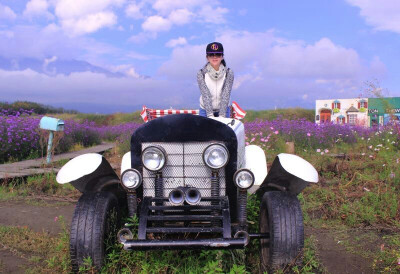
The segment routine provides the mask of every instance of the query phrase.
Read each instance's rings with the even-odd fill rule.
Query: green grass
[[[108,256],[106,264],[101,272],[104,273],[116,272],[121,273],[251,273],[249,272],[257,273],[257,270],[252,271],[246,270],[246,266],[242,264],[240,265],[234,263],[235,260],[241,260],[240,255],[237,255],[235,251],[228,251],[222,250],[212,251],[208,250],[196,251],[158,251],[146,252],[142,251],[132,252],[121,251],[116,246]]]
[[[379,229],[383,227],[391,231],[399,231],[400,171],[397,162],[391,159],[399,158],[397,149],[387,146],[391,149],[373,152],[374,158],[361,157],[357,154],[365,150],[366,144],[360,140],[358,144],[352,146],[340,144],[331,150],[335,153],[347,152],[358,156],[349,161],[326,156],[309,150],[305,153],[302,149],[296,148],[300,155],[313,164],[317,169],[320,175],[320,183],[307,187],[299,197],[303,211],[306,226],[325,228],[336,230],[348,230],[359,231],[356,241],[349,242],[348,252],[355,252],[362,249],[357,243],[368,241],[364,236],[364,229]],[[252,244],[243,251],[180,251],[128,252],[122,251],[120,245],[110,245],[106,265],[102,272],[141,273],[258,273],[260,263],[258,256],[258,240],[253,240]],[[54,175],[28,177],[27,188],[16,183],[0,187],[0,197],[15,197],[19,195],[27,195],[31,192],[36,193],[59,194],[68,195],[71,186],[67,185],[61,186],[55,183]],[[397,234],[377,234],[378,239],[385,243],[385,247],[382,251],[376,252],[356,253],[362,256],[367,257],[376,272],[394,272],[398,270],[397,261],[399,257],[400,241]],[[306,238],[303,260],[297,264],[290,267],[290,272],[297,273],[308,273],[323,272],[323,267],[319,261],[314,237]],[[259,200],[254,196],[250,196],[248,203],[248,216],[250,231],[257,231],[259,208]],[[271,147],[265,149],[270,163],[278,153],[285,149],[278,139]],[[58,271],[61,263],[53,255],[48,258],[41,260],[47,268]],[[88,260],[87,273],[92,270]],[[62,255],[67,259],[67,251]],[[67,265],[67,261],[62,264]]]
[[[383,273],[400,273],[400,236],[397,232],[397,234],[387,235],[383,237],[385,244],[382,246],[381,251],[375,259],[373,265],[374,269],[381,271]]]
[[[383,251],[368,252],[368,258],[375,272],[394,273],[400,271],[400,247],[399,238],[391,233],[400,234],[400,162],[395,159],[400,159],[399,140],[397,135],[388,133],[375,135],[369,139],[359,138],[356,144],[346,144],[339,142],[329,149],[332,154],[345,153],[350,156],[350,160],[346,160],[324,155],[308,147],[296,144],[296,154],[307,160],[317,169],[320,179],[319,183],[308,187],[299,196],[302,207],[305,226],[329,229],[334,233],[338,230],[349,231],[355,231],[355,235],[365,235],[367,231],[374,231],[377,238],[386,244]],[[255,145],[262,145],[267,156],[267,162],[271,163],[278,153],[285,152],[285,148],[280,141],[275,140],[268,146],[255,142]],[[348,252],[355,252],[363,249],[353,241],[354,247]],[[360,243],[367,241],[361,237]],[[363,256],[367,255],[359,252],[358,255]],[[377,233],[382,230],[387,232]]]
[[[19,178],[15,178],[11,180],[8,180],[0,184],[0,200],[9,200],[38,195],[57,196],[65,197],[76,198],[80,196],[80,192],[74,188],[71,184],[58,184],[56,181],[56,173],[47,173],[38,175],[30,176],[25,179]]]
[[[73,119],[81,121],[86,120],[96,123],[98,125],[116,125],[125,123],[129,122],[144,123],[140,115],[140,111],[135,111],[137,112],[127,113],[102,114],[88,114],[84,113],[72,114],[61,114],[57,115],[57,118],[64,119]]]
[[[82,121],[86,120],[94,122],[98,125],[116,125],[128,122],[144,123],[140,115],[140,111],[134,111],[136,112],[126,113],[102,114],[88,114],[84,113],[72,114],[62,114],[52,115],[61,119],[73,119]],[[264,110],[246,110],[247,114],[243,121],[247,122],[257,120],[255,119],[269,120],[273,120],[281,116],[286,119],[292,119],[303,118],[313,122],[315,119],[315,110],[311,109],[295,108],[286,108],[288,109]]]
[[[314,236],[311,236],[305,239],[305,240],[303,252],[303,257],[302,264],[299,266],[293,266],[286,270],[290,270],[294,273],[316,273],[316,272],[320,273],[324,272],[324,269],[319,260],[317,254],[317,249],[316,240]]]
[[[59,222],[63,230],[58,237],[53,237],[46,233],[35,232],[26,227],[0,226],[0,248],[11,251],[15,255],[27,259],[32,267],[26,270],[26,273],[70,273],[71,269],[69,255],[69,233],[66,227],[63,217],[59,215]]]
[[[307,187],[299,197],[303,211],[304,221],[307,226],[337,230],[354,230],[363,236],[365,229],[376,231],[381,228],[393,229],[398,232],[400,228],[400,212],[399,208],[400,192],[400,164],[395,160],[399,157],[399,148],[391,142],[398,143],[397,136],[388,134],[375,136],[368,141],[360,138],[356,144],[347,144],[339,142],[329,149],[332,154],[346,153],[352,160],[345,160],[324,155],[308,147],[295,145],[296,153],[314,165],[319,173],[320,183]],[[145,260],[144,265],[138,268],[131,266],[133,270],[140,272],[147,272],[148,263],[156,266],[157,271],[205,273],[210,266],[228,273],[234,266],[245,267],[245,271],[257,273],[259,264],[257,242],[245,250],[244,261],[232,261],[231,257],[236,258],[243,258],[225,253],[212,253],[223,260],[216,260],[211,257],[209,261],[205,260],[200,264],[194,259],[205,255],[201,253],[184,253],[190,262],[194,256],[193,269],[186,265],[176,268],[168,267],[168,263],[175,265],[175,256],[171,255],[166,259],[156,252],[145,255],[140,252],[129,260]],[[368,253],[371,262],[375,261],[374,265],[370,265],[377,272],[395,272],[398,268],[397,262],[399,255],[400,245],[397,238],[391,235],[379,234],[378,238],[388,243],[383,252],[374,252]],[[318,259],[315,240],[312,236],[306,240],[303,261],[300,266],[292,266],[290,271],[296,273],[305,273],[324,272],[323,267]],[[268,144],[254,143],[263,147],[267,157],[267,162],[271,163],[276,155],[286,150],[285,141],[278,135]],[[259,201],[254,198],[250,198],[248,206],[250,229],[257,230]],[[258,118],[272,119],[265,113],[255,113]],[[126,254],[118,255],[114,254],[115,258],[120,258]],[[129,142],[122,145],[125,149],[129,146]],[[249,120],[253,119],[250,112]]]
[[[130,252],[122,250],[121,246],[110,240],[108,246],[108,255],[101,273],[259,273],[260,262],[259,261],[258,240],[254,240],[245,250],[214,250],[184,251],[142,251]],[[0,243],[20,254],[24,254],[29,251],[29,260],[32,266],[28,269],[26,273],[41,273],[46,272],[69,273],[71,269],[68,250],[69,240],[69,233],[61,216],[60,218],[63,231],[57,238],[44,233],[35,232],[26,227],[0,226]],[[306,238],[303,256],[299,257],[298,261],[286,269],[296,273],[320,272],[321,266],[316,255],[315,238]],[[248,202],[250,229],[257,228],[259,202],[253,195]],[[94,273],[90,258],[87,258],[86,265],[80,268],[82,273]],[[138,220],[130,220],[137,229]]]
[[[11,200],[17,197],[18,196],[18,192],[14,191],[10,191],[10,188],[6,186],[0,185],[0,201],[9,200]]]
[[[64,166],[70,159],[62,159],[58,161],[54,161],[50,163],[51,167],[60,168]]]
[[[347,250],[369,259],[375,272],[392,273],[400,271],[398,261],[400,257],[400,240],[399,236],[400,226],[400,164],[395,159],[400,159],[398,135],[386,133],[367,140],[359,138],[357,144],[346,144],[339,142],[329,149],[332,154],[346,153],[351,159],[345,160],[320,154],[305,145],[296,144],[296,153],[314,165],[320,175],[320,182],[305,189],[299,197],[302,206],[305,225],[309,227],[326,228],[332,231],[353,231],[354,240],[342,238]],[[245,250],[227,251],[184,251],[124,252],[119,245],[110,244],[106,265],[102,272],[137,273],[259,273],[258,241],[254,240]],[[29,177],[24,185],[13,182],[0,186],[0,199],[12,199],[19,196],[25,197],[31,193],[45,193],[51,195],[79,195],[69,184],[61,186],[55,183],[54,175]],[[314,273],[325,272],[318,258],[318,251],[315,238],[311,236],[306,241],[302,259],[295,265],[289,267],[285,273]],[[291,109],[293,110],[259,111],[248,111],[247,122],[256,119],[272,119],[284,113],[286,117],[293,115],[314,121],[314,110]],[[88,119],[101,124],[115,124],[140,119],[139,113],[121,114],[98,117],[87,115],[79,116],[79,119]],[[286,151],[285,140],[278,135],[272,137],[268,144],[254,142],[263,148],[266,154],[267,162],[271,163],[277,154]],[[248,200],[248,216],[250,231],[258,231],[259,200],[254,196]],[[59,260],[52,255],[41,254],[42,262],[46,268],[56,272],[68,272],[68,262]],[[378,242],[384,244],[383,249],[358,252],[363,249],[363,244]],[[121,154],[129,151],[129,137],[126,142],[119,144],[117,152]],[[61,241],[66,249],[57,254],[67,261],[67,238]],[[89,273],[92,269],[88,259],[85,271]],[[365,233],[372,230],[373,234]]]
[[[121,250],[120,244],[110,244],[108,247],[108,256],[101,273],[259,273],[260,266],[259,253],[259,240],[252,240],[251,244],[243,250],[204,250],[192,251],[188,250],[184,251],[138,251],[132,252]],[[294,264],[287,267],[285,274],[288,271],[296,273],[311,273],[320,272],[322,267],[316,254],[316,247],[315,238],[311,237],[306,239],[303,253]],[[256,231],[258,227],[258,219],[260,202],[255,195],[251,195],[248,201],[248,219],[250,231]],[[138,220],[135,218],[124,220],[130,223],[134,236],[137,235]],[[94,271],[89,258],[81,269],[82,271],[87,272]]]

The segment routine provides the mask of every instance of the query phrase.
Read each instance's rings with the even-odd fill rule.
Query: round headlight
[[[133,169],[129,169],[125,171],[124,171],[121,177],[121,181],[124,186],[125,187],[129,189],[135,189],[140,186],[140,185],[142,182],[142,177],[138,170]]]
[[[205,164],[209,167],[213,169],[218,169],[224,167],[227,163],[229,158],[229,154],[227,149],[224,145],[220,144],[215,144],[208,146],[205,150],[203,154],[203,160]]]
[[[254,177],[253,173],[249,170],[245,169],[241,169],[236,172],[234,176],[234,181],[237,187],[244,189],[247,189],[251,187],[254,183]]]
[[[143,151],[142,156],[142,161],[145,168],[151,171],[157,171],[161,170],[164,166],[166,161],[166,155],[164,151],[160,148],[159,147],[151,146],[152,147],[148,147]]]

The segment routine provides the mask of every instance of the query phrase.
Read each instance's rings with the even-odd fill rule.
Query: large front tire
[[[96,269],[101,270],[105,256],[105,241],[109,236],[113,229],[119,222],[120,215],[118,201],[115,195],[110,192],[97,192],[95,193],[84,193],[80,198],[76,206],[71,224],[70,245],[70,252],[72,268],[73,272],[78,272],[80,267],[84,265],[84,260],[90,257],[92,264]]]
[[[260,233],[269,233],[270,237],[269,240],[260,240],[261,265],[262,271],[273,271],[284,267],[288,264],[294,261],[301,251],[304,245],[304,230],[302,213],[299,201],[296,196],[287,192],[275,191],[265,192],[262,198],[260,212]]]

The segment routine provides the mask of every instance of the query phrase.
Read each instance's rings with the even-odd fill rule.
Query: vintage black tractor
[[[99,154],[85,154],[72,159],[58,172],[57,181],[62,184],[70,183],[83,193],[77,204],[71,226],[70,251],[73,268],[76,272],[87,257],[91,257],[94,267],[101,268],[105,257],[105,239],[110,233],[110,220],[113,214],[118,218],[123,211],[138,218],[138,230],[134,237],[129,223],[125,224],[112,239],[121,243],[125,250],[198,249],[235,249],[244,248],[254,238],[260,239],[260,255],[263,269],[275,269],[292,262],[303,248],[304,238],[302,212],[297,195],[310,183],[318,183],[318,174],[312,165],[298,156],[284,153],[278,155],[273,162],[268,174],[265,153],[261,148],[254,145],[245,145],[244,125],[239,120],[217,117],[212,119],[189,114],[175,114],[155,119],[144,124],[135,131],[131,139],[131,150],[124,155],[121,164],[121,174],[119,178],[105,158]],[[259,231],[249,231],[247,223],[247,213],[246,209],[248,194],[258,194],[261,200]]]

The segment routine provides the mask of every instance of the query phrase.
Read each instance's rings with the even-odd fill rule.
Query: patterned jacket
[[[206,112],[208,117],[213,116],[213,110],[211,98],[212,98],[211,94],[206,84],[205,79],[205,75],[207,72],[206,68],[207,64],[197,72],[197,79],[201,94]],[[225,117],[227,108],[230,100],[230,96],[234,79],[234,74],[231,69],[227,68],[225,80],[222,87],[221,97],[221,101],[219,110],[220,110],[219,116]]]

